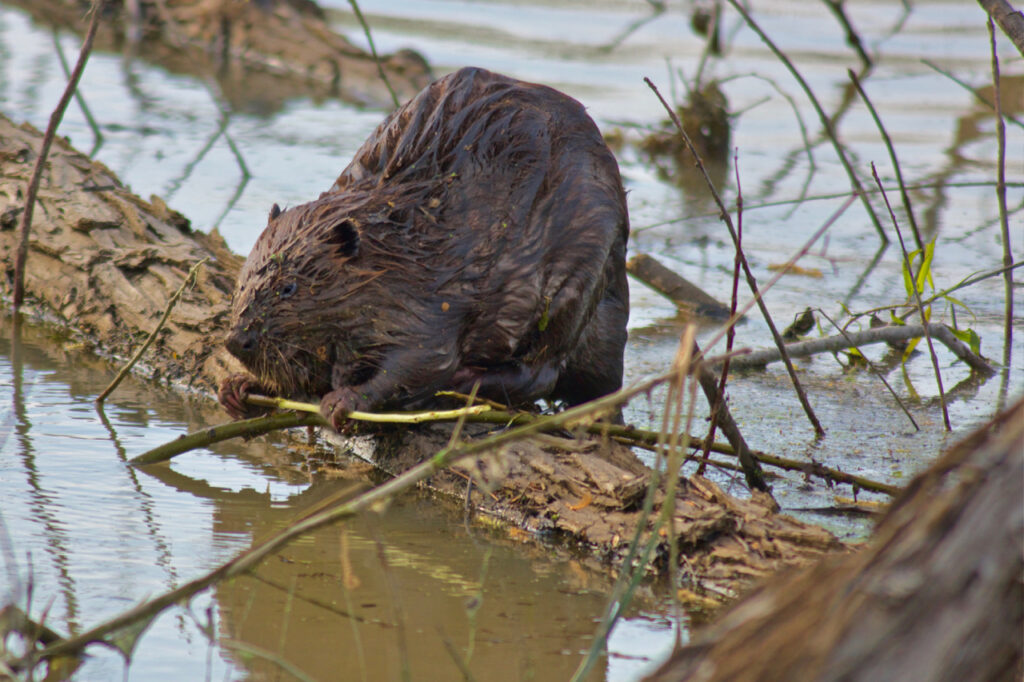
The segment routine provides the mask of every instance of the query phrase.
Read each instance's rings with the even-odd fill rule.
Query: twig
[[[671,301],[680,312],[693,314],[714,319],[727,319],[734,310],[730,311],[727,307],[652,256],[644,253],[638,253],[627,262],[626,267],[628,273]]]
[[[870,361],[867,361],[867,367],[885,386],[913,426],[917,432],[921,429],[898,395],[891,386],[882,373],[878,371]],[[838,330],[843,338],[850,342],[849,333],[838,325],[827,313],[820,309],[817,311],[824,317]],[[856,348],[856,345],[851,343],[849,347]]]
[[[950,422],[938,359],[934,349],[934,345],[930,334],[928,320],[917,284],[917,277],[913,270],[900,228],[885,192],[882,192],[882,196],[888,210],[898,237],[906,269],[911,282],[912,294],[917,306],[923,325],[924,335],[927,343],[937,382],[945,427],[948,432],[952,430]],[[881,188],[881,182],[874,164],[871,163],[872,173],[877,185]]]
[[[121,382],[153,342],[166,323],[173,309],[185,290],[195,277],[198,270],[208,259],[207,257],[194,264],[186,276],[182,284],[170,299],[164,312],[158,323],[147,339],[101,394],[93,401],[99,407],[109,395]]]
[[[720,217],[725,222],[740,260],[746,279],[761,313],[781,353],[791,380],[804,411],[818,436],[824,435],[824,430],[810,404],[793,367],[786,354],[783,341],[758,290],[756,279],[751,271],[741,248],[736,230],[721,198],[714,187],[698,152],[683,127],[675,111],[668,104],[651,80],[645,77],[644,79],[663,105],[694,158],[721,212]],[[706,394],[710,386],[701,372],[701,382]],[[781,272],[787,271],[796,261],[792,259]],[[727,419],[723,400],[723,418]],[[714,404],[714,399],[709,395],[709,400]],[[746,459],[741,456],[741,464]],[[722,431],[728,436],[728,431]]]
[[[357,0],[348,0],[355,14],[357,19],[362,27],[380,76],[390,94],[393,104],[396,109],[401,105],[395,91],[390,83],[376,49],[371,33],[370,29],[359,7]]]
[[[88,156],[93,157],[103,144],[105,139],[103,134],[84,98],[77,87],[74,93],[75,100],[78,104],[87,123],[94,136],[94,142],[89,152]],[[54,29],[53,36],[54,47],[66,79],[70,79],[71,75],[71,70],[63,50],[60,45],[58,33]]]
[[[324,426],[328,424],[319,413],[295,412],[287,412],[253,419],[225,423],[188,434],[150,450],[131,459],[129,463],[136,466],[146,465],[166,461],[178,455],[200,447],[205,447],[218,442],[238,437],[250,438],[280,429],[309,426]]]
[[[663,503],[662,516],[666,521],[664,525],[667,529],[669,553],[668,574],[673,588],[681,584],[679,572],[679,544],[674,520],[676,516],[676,490],[684,461],[682,454],[690,445],[689,441],[697,399],[696,394],[696,384],[691,377],[688,384],[689,390],[687,411],[685,424],[680,425],[679,414],[685,381],[680,381],[679,400],[673,425],[673,434],[667,471],[672,477],[665,486],[665,499]],[[677,590],[673,589],[673,603],[676,610],[675,647],[682,646],[682,637],[681,626],[684,616]],[[684,333],[683,344],[692,345],[692,339],[696,333],[696,327],[690,324]],[[685,354],[680,360],[680,372],[684,371],[692,359]]]
[[[898,487],[847,473],[815,463],[776,456],[757,450],[751,450],[751,454],[759,463],[789,471],[796,471],[835,483],[848,484],[862,489],[891,495],[898,491]],[[612,427],[608,430],[610,437],[625,444],[657,452],[659,432],[655,431],[630,427]],[[710,449],[714,452],[736,458],[736,451],[727,443],[714,443]],[[701,448],[701,439],[690,436],[691,448]],[[712,461],[708,463],[720,466],[726,463]]]
[[[319,414],[319,405],[250,395],[246,402],[264,406],[276,406],[283,403],[292,411],[242,421],[230,422],[180,437],[129,460],[132,465],[144,465],[165,461],[181,453],[235,437],[253,437],[279,429],[312,426],[329,426],[328,422]],[[550,422],[551,416],[539,416],[523,412],[513,413],[497,409],[456,415],[460,410],[434,412],[447,421],[457,419],[472,423],[486,423],[512,427],[533,426],[537,433],[563,430],[565,426],[564,421]],[[583,430],[593,435],[606,436],[621,443],[663,453],[668,436],[665,431],[642,429],[629,425],[591,423]],[[886,492],[885,484],[863,479],[847,479],[847,474],[819,466],[821,476],[837,482],[849,482],[865,489]],[[751,456],[759,462],[808,473],[806,463],[773,456],[756,450],[750,450]],[[850,339],[860,345],[888,340],[884,338],[858,342],[860,335],[890,330],[919,330],[915,327],[888,327],[850,335]],[[674,373],[650,382],[623,392],[630,397],[647,392]],[[737,450],[728,443],[713,443],[709,450],[737,458]],[[943,341],[943,333],[970,353],[944,325],[934,324],[933,335]],[[680,435],[694,449],[702,447],[704,439]],[[389,415],[373,415],[375,421],[388,421]],[[777,351],[770,350],[775,357],[759,364],[778,359]],[[390,417],[404,418],[403,413],[392,413]],[[842,349],[849,346],[838,346],[823,351]],[[843,337],[831,337],[842,341]]]
[[[798,82],[806,94],[819,117],[825,133],[831,142],[850,180],[854,195],[860,198],[873,223],[880,238],[884,243],[889,241],[878,217],[870,203],[855,172],[833,130],[832,125],[809,85],[788,58],[772,41],[737,0],[729,0],[730,4],[737,10],[751,28],[786,67]]]
[[[903,205],[909,221],[918,249],[924,251],[924,243],[921,237],[911,205],[910,199],[908,194],[894,146],[876,109],[863,88],[857,75],[852,69],[848,69],[848,74],[850,78],[868,109],[877,127],[890,156],[893,166]]]
[[[906,325],[881,327],[864,331],[787,344],[787,351],[791,357],[805,357],[819,353],[840,351],[849,348],[881,343],[893,343],[906,341],[924,336],[925,332],[924,325]],[[941,323],[931,323],[927,325],[929,335],[941,342],[962,361],[981,374],[987,376],[994,374],[994,370],[985,360],[974,353],[955,336],[950,328]],[[731,362],[734,369],[745,369],[758,368],[781,359],[777,349],[765,349],[734,357]]]
[[[738,303],[738,290],[741,265],[743,201],[742,188],[739,170],[738,152],[734,151],[734,172],[737,184],[737,198],[736,202],[737,220],[736,238],[737,246],[734,263],[730,301],[730,317],[735,315]],[[726,342],[726,358],[722,363],[719,382],[719,400],[723,399],[735,336],[735,324],[728,326]],[[717,400],[711,409],[711,418],[702,453],[704,460],[707,460],[717,427],[721,404]],[[697,473],[703,475],[705,468],[703,460],[698,466]]]
[[[827,7],[831,10],[846,33],[846,39],[848,44],[853,48],[865,69],[869,69],[873,66],[872,61],[865,51],[859,36],[849,20],[842,5],[842,0],[824,0]]]
[[[1007,208],[1005,168],[1006,158],[1006,132],[1001,103],[1000,74],[996,40],[992,18],[994,11],[988,8],[989,3],[982,2],[990,12],[988,24],[991,46],[991,56],[995,102],[998,157],[996,194],[998,201],[1002,236],[1004,277],[1004,302],[1005,310],[1003,367],[1010,368],[1012,353],[1013,293],[1013,281],[1012,270],[1014,265],[1010,237]],[[1023,35],[1018,35],[1017,40],[1024,40],[1024,28],[1019,24],[1024,23],[1024,18],[1016,14],[1017,24]],[[1024,43],[1015,41],[1016,45],[1024,52]],[[1004,31],[1008,33],[1007,29],[1000,23]]]
[[[85,68],[99,24],[101,10],[104,0],[94,0],[91,10],[92,16],[77,62],[61,98],[58,103],[49,120],[26,193],[25,205],[19,230],[19,242],[15,257],[13,307],[17,315],[24,298],[24,280],[30,230],[37,193],[48,154],[58,127]]]
[[[346,414],[347,418],[359,421],[406,424],[421,423],[433,421],[447,421],[464,419],[471,415],[477,415],[492,409],[489,405],[475,405],[467,407],[447,410],[405,412],[377,413],[358,411],[351,411]],[[257,406],[274,407],[284,410],[294,410],[315,413],[319,413],[319,406],[315,404],[257,395],[248,395],[245,402]]]

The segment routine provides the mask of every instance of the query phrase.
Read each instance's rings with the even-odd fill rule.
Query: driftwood
[[[179,73],[216,78],[220,94],[238,108],[251,107],[255,98],[263,111],[280,107],[288,98],[297,96],[334,97],[353,102],[392,106],[392,97],[381,77],[374,57],[331,30],[317,4],[308,0],[106,0],[95,49],[135,55]],[[432,79],[429,67],[423,56],[411,50],[402,50],[390,55],[380,55],[380,65],[400,100],[414,95]],[[89,5],[78,0],[11,0],[7,3],[21,8],[41,23],[83,34],[87,23],[84,9]]]
[[[767,585],[739,603],[731,611],[677,652],[648,681],[653,682],[700,681],[865,680],[1021,680],[1024,674],[1024,409],[1024,399],[957,445],[911,483],[882,520],[868,546],[853,554],[831,559]]]
[[[124,360],[154,327],[193,264],[209,256],[192,288],[187,288],[144,361],[146,375],[211,393],[222,377],[241,368],[216,341],[226,330],[228,301],[241,258],[229,252],[220,236],[191,232],[187,220],[167,208],[159,199],[143,200],[130,194],[110,171],[57,140],[52,149],[41,186],[28,257],[25,301],[37,316],[76,332],[103,355]],[[554,535],[578,547],[587,556],[616,565],[635,530],[650,471],[624,446],[598,438],[590,440],[543,436],[505,446],[500,452],[435,475],[429,485],[463,501],[471,479],[470,500],[482,514],[529,531],[523,536]],[[696,476],[682,482],[676,503],[675,532],[680,547],[684,587],[699,595],[696,602],[728,598],[755,578],[844,546],[826,531],[779,514],[769,496],[756,493],[748,500],[733,498],[706,479]],[[0,254],[9,263],[24,189],[40,140],[38,131],[0,119]],[[451,428],[434,427],[391,429],[353,442],[369,445],[374,462],[395,473],[434,454],[448,442]],[[667,538],[662,538],[654,571],[664,570],[669,555]],[[9,296],[10,274],[3,282]]]
[[[681,313],[705,317],[716,320],[727,320],[731,314],[729,308],[663,264],[655,258],[646,254],[639,254],[628,260],[627,269],[631,275],[667,298],[675,304]]]

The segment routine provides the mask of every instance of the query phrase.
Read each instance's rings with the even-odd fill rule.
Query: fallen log
[[[250,108],[255,97],[264,111],[278,109],[287,99],[298,96],[333,97],[356,103],[390,107],[394,104],[389,85],[399,99],[409,98],[433,79],[427,62],[419,53],[407,49],[380,56],[380,67],[374,57],[330,29],[321,9],[311,0],[184,0],[106,0],[95,49],[137,56],[175,72],[217,80],[219,92],[238,109]],[[8,4],[19,7],[40,23],[84,34],[87,21],[84,4],[78,0],[11,0]],[[387,84],[380,77],[381,68],[387,77]]]
[[[186,288],[143,362],[142,375],[212,394],[222,377],[242,369],[217,340],[226,332],[228,304],[241,259],[229,251],[219,235],[193,232],[187,220],[153,196],[148,202],[131,194],[109,169],[84,157],[58,138],[51,151],[41,185],[27,260],[26,307],[39,319],[73,331],[105,357],[124,360],[156,325],[194,263],[209,257],[191,288]],[[598,571],[621,568],[629,542],[642,518],[639,507],[652,473],[629,449],[607,438],[578,438],[537,435],[465,461],[430,477],[430,488],[461,503],[468,498],[479,519],[489,518],[527,538],[556,537],[575,547]],[[780,514],[770,496],[758,492],[744,500],[730,496],[704,477],[693,476],[678,485],[671,534],[659,535],[652,573],[664,573],[668,566],[669,538],[675,538],[680,552],[684,587],[702,604],[730,599],[752,581],[789,565],[806,563],[826,552],[844,549],[842,543],[822,529]],[[29,125],[18,126],[0,116],[0,255],[10,264],[16,240],[14,225],[22,208],[23,194],[41,136]],[[346,449],[359,448],[383,470],[398,473],[436,454],[451,438],[451,427],[429,426],[417,428],[391,428],[339,443]],[[12,274],[8,266],[2,283],[9,298]],[[656,491],[655,510],[661,509],[665,488]],[[657,532],[650,521],[641,535]],[[466,427],[467,438],[483,436]],[[337,467],[346,467],[346,458],[339,457]]]
[[[1024,406],[1024,399],[950,450],[908,486],[882,519],[870,544],[854,554],[826,559],[811,569],[796,571],[754,592],[671,657],[648,682],[702,681],[839,680],[1020,680],[1024,675]]]

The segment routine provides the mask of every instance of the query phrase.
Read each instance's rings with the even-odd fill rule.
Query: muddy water
[[[158,619],[141,639],[128,673],[130,679],[291,679],[297,671],[314,679],[401,679],[404,665],[415,679],[458,678],[448,646],[467,656],[478,679],[566,680],[587,646],[608,587],[553,550],[529,550],[464,526],[458,512],[416,497],[401,500],[381,514],[317,534],[268,561],[257,571]],[[0,435],[0,508],[18,569],[0,579],[23,606],[32,579],[32,612],[61,632],[79,631],[157,592],[188,580],[351,484],[318,474],[317,453],[291,451],[273,440],[229,445],[183,457],[155,473],[134,472],[124,460],[184,432],[222,419],[215,408],[136,381],[119,392],[102,422],[88,405],[110,377],[108,366],[33,334],[19,354],[13,354],[5,327],[0,350],[0,371],[11,395]],[[103,135],[99,142],[73,104],[60,131],[111,167],[140,194],[158,193],[205,230],[216,225],[239,253],[251,248],[271,203],[298,204],[325,189],[384,112],[332,101],[278,100],[271,91],[226,103],[202,81],[110,55],[93,56],[81,89]],[[423,52],[439,73],[470,63],[560,87],[583,101],[605,131],[619,129],[629,141],[664,117],[642,76],[680,98],[697,70],[704,43],[690,28],[687,4],[656,15],[646,2],[375,2],[361,2],[381,51],[411,46]],[[863,2],[850,7],[851,19],[877,63],[865,85],[898,148],[918,220],[926,239],[936,238],[935,281],[940,289],[1001,262],[992,179],[995,173],[994,117],[968,93],[921,62],[924,57],[991,94],[987,36],[980,10],[972,3],[920,2],[905,16],[899,3]],[[753,447],[899,483],[927,464],[948,442],[1024,390],[1024,325],[1017,316],[1011,363],[986,382],[976,381],[949,353],[938,351],[955,434],[944,433],[931,364],[920,354],[902,370],[883,349],[868,349],[922,428],[916,432],[880,385],[864,371],[846,371],[829,355],[798,364],[827,436],[816,440],[780,368],[732,377],[731,406]],[[707,61],[704,78],[719,77],[735,115],[731,145],[737,148],[746,253],[761,282],[837,209],[848,182],[806,99],[757,38],[728,12],[721,33],[727,56]],[[629,143],[618,150],[634,225],[632,251],[652,253],[719,298],[729,292],[733,249],[700,184],[671,182]],[[853,205],[801,265],[821,276],[787,276],[766,298],[780,327],[808,305],[835,315],[898,302],[904,297],[899,252],[894,246],[878,253],[878,238],[863,208]],[[758,2],[761,25],[793,58],[829,113],[840,112],[837,128],[863,178],[871,160],[890,186],[894,174],[874,124],[848,87],[847,69],[858,65],[833,17],[819,3]],[[55,44],[73,60],[79,44],[71,34],[55,36],[17,11],[0,8],[0,108],[42,128],[64,84]],[[627,382],[664,370],[682,328],[670,305],[634,282]],[[671,622],[656,601],[631,614],[614,633],[609,657],[593,679],[630,680],[671,643]],[[954,294],[970,309],[957,311],[957,321],[978,331],[984,354],[998,364],[1006,357],[1002,333],[1003,295],[1001,280],[991,279]],[[1008,127],[1011,224],[1020,259],[1024,134]],[[794,479],[774,482],[781,504],[797,511],[830,505],[835,492]],[[1024,108],[1024,69],[1003,44],[1004,104],[1019,116]],[[104,680],[122,675],[119,655],[96,649],[78,678]],[[738,330],[738,345],[768,346],[767,327],[755,311]],[[331,0],[332,21],[354,41],[364,41],[343,0]],[[657,419],[659,396],[630,405],[629,420],[648,425]],[[848,536],[863,535],[865,524],[800,511]],[[812,144],[808,156],[797,118],[775,85],[794,98]],[[735,203],[737,181],[731,171],[720,176],[728,203]],[[936,306],[935,317],[950,321],[949,306]],[[740,494],[742,487],[716,471],[718,479]],[[226,137],[219,134],[222,105],[227,111]],[[251,175],[246,178],[230,140]]]

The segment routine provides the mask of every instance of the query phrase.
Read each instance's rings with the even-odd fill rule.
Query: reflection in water
[[[140,483],[137,470],[128,464],[128,457],[115,428],[105,413],[104,403],[96,404],[97,415],[107,432],[110,442],[114,445],[118,459],[124,464],[124,468],[137,501],[147,533],[156,551],[156,562],[166,576],[165,589],[173,589],[179,582],[179,577],[173,562],[169,544],[160,529],[156,519],[154,502],[151,496]]]
[[[10,341],[11,404],[18,451],[20,456],[28,497],[28,513],[44,537],[47,549],[44,558],[51,561],[57,574],[64,614],[63,623],[68,634],[75,634],[79,628],[79,611],[74,578],[69,565],[68,538],[54,506],[54,496],[44,486],[36,459],[36,453],[31,435],[32,425],[26,404],[28,398],[36,387],[36,374],[31,372],[29,383],[25,384],[24,348],[22,342],[22,322],[19,315],[9,327]],[[30,614],[41,605],[31,603],[34,590],[33,578],[29,575],[22,594],[15,593],[10,595],[16,603],[25,600],[24,611]],[[48,611],[57,595],[43,596],[50,602],[42,605]],[[6,422],[3,441],[6,445],[8,432]],[[30,561],[29,570],[33,568]]]
[[[609,585],[549,548],[521,548],[463,523],[462,516],[416,493],[391,503],[386,509],[304,537],[244,576],[161,616],[142,637],[128,672],[139,679],[204,679],[210,653],[214,679],[277,679],[280,670],[294,669],[314,679],[396,679],[405,660],[414,678],[457,679],[464,665],[479,679],[567,680],[589,643]],[[27,344],[0,343],[0,368],[10,371],[13,411],[5,415],[6,431],[19,437],[0,441],[0,474],[4,482],[4,516],[17,556],[33,555],[33,565],[18,572],[36,584],[30,615],[40,619],[52,600],[46,624],[66,632],[91,627],[138,602],[199,575],[320,506],[365,484],[319,477],[308,484],[292,470],[290,482],[275,475],[276,462],[285,457],[297,465],[280,440],[221,444],[218,452],[187,453],[168,464],[135,470],[126,459],[193,426],[221,420],[219,410],[204,402],[200,408],[167,391],[150,388],[131,377],[110,397],[105,411],[96,416],[90,403],[111,378],[100,363],[77,352],[66,353],[29,327]],[[82,667],[82,679],[117,679],[121,662],[100,648]]]

